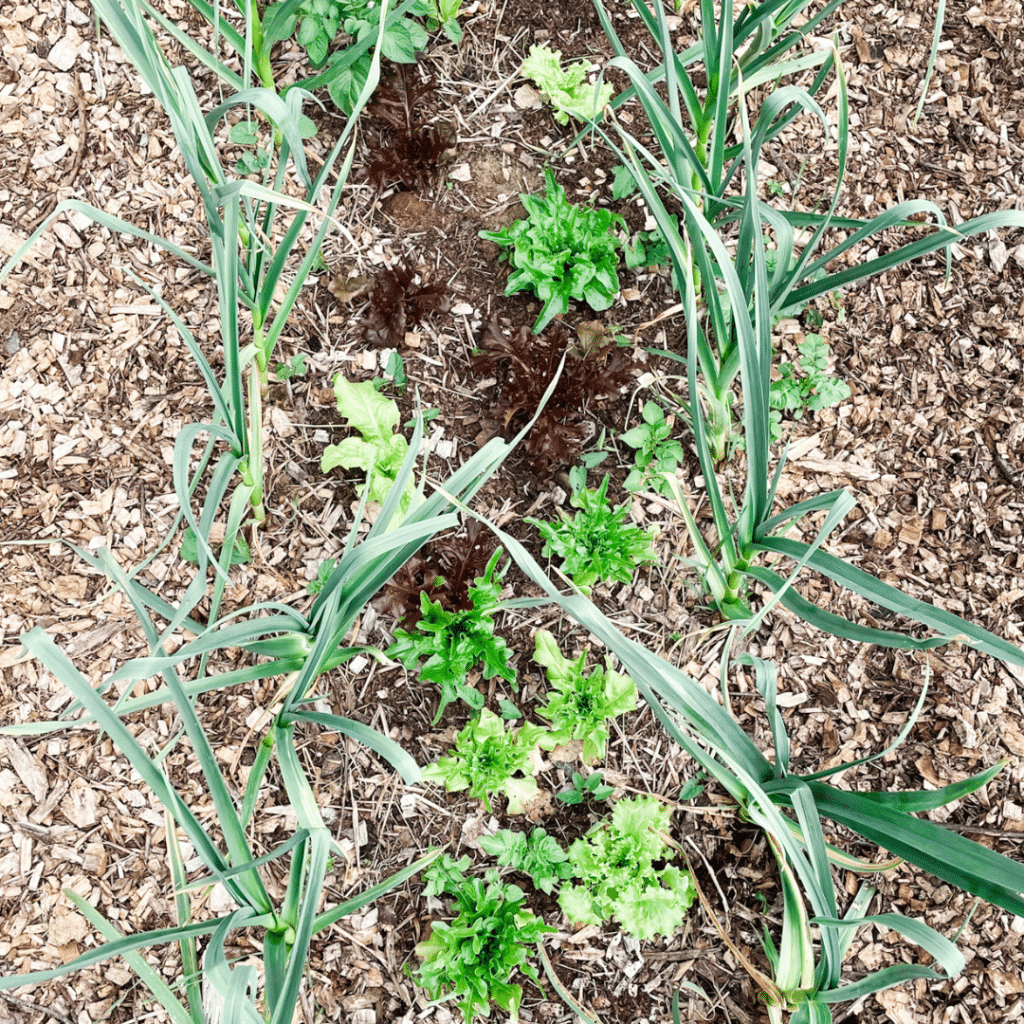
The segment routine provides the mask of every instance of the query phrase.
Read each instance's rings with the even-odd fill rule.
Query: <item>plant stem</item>
[[[257,366],[258,355],[249,368],[249,399],[250,433],[247,472],[242,473],[246,485],[252,487],[250,502],[253,508],[253,516],[257,523],[265,521],[265,509],[263,505],[262,415],[262,395],[265,382]]]

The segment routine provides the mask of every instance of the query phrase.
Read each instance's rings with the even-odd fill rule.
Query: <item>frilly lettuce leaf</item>
[[[360,432],[368,443],[386,443],[392,436],[400,421],[400,413],[396,403],[380,394],[370,381],[352,384],[341,373],[335,377],[334,389],[340,414],[347,420],[349,427]]]
[[[536,651],[533,659],[544,667],[553,690],[545,707],[538,709],[538,715],[552,722],[552,731],[540,741],[542,748],[551,750],[574,739],[583,741],[583,761],[591,765],[605,756],[609,734],[608,719],[635,709],[637,705],[637,689],[630,677],[612,670],[609,663],[606,669],[596,667],[589,676],[584,676],[585,653],[571,661],[562,655],[552,634],[545,630],[538,630],[535,636]]]
[[[339,412],[351,428],[360,432],[361,438],[349,437],[325,449],[321,461],[321,471],[325,473],[338,466],[347,469],[360,468],[372,473],[368,498],[381,503],[386,499],[409,452],[408,441],[400,434],[393,433],[400,420],[400,412],[395,402],[380,395],[371,382],[351,383],[339,373],[334,380]],[[399,513],[391,525],[397,526],[419,493],[411,477],[399,504]]]
[[[553,51],[546,46],[533,45],[521,68],[521,74],[534,80],[543,97],[555,107],[554,118],[561,124],[567,124],[569,116],[585,121],[598,120],[604,108],[612,99],[613,87],[606,83],[598,87],[586,81],[591,65],[585,61],[577,62],[561,69],[561,51]]]
[[[531,755],[536,743],[536,726],[508,730],[504,721],[487,708],[457,735],[455,747],[451,754],[424,769],[422,778],[426,781],[444,785],[449,792],[457,792],[469,789],[471,796],[482,800],[487,810],[491,812],[490,793],[502,793],[508,798],[508,814],[520,814],[539,794],[538,786],[532,775],[534,767]],[[513,777],[522,772],[523,778]]]
[[[509,664],[510,651],[502,638],[495,635],[495,625],[491,612],[499,603],[502,578],[509,564],[496,573],[495,569],[502,552],[500,547],[491,558],[483,576],[477,578],[468,591],[473,608],[454,611],[447,611],[439,601],[432,601],[423,590],[420,596],[422,616],[414,631],[396,629],[395,641],[386,652],[388,656],[398,658],[407,670],[413,670],[426,658],[419,671],[420,679],[438,684],[441,689],[441,700],[434,722],[438,721],[449,703],[461,699],[477,711],[483,708],[484,696],[466,680],[472,666],[482,663],[484,678],[499,676],[516,688],[515,671]]]
[[[540,986],[538,973],[528,962],[530,947],[555,930],[521,906],[524,892],[517,886],[500,882],[496,871],[489,871],[483,879],[460,877],[460,863],[448,858],[439,878],[445,893],[454,897],[453,911],[458,914],[452,923],[434,922],[427,938],[415,946],[415,953],[422,961],[418,968],[406,967],[406,972],[425,988],[431,999],[455,999],[465,1022],[469,1024],[478,1016],[489,1017],[491,1001],[510,1014],[513,1021],[517,1020],[523,989],[509,979],[519,970]]]
[[[653,796],[620,800],[610,818],[598,824],[583,838],[573,843],[569,850],[569,858],[577,884],[562,887],[558,901],[566,913],[575,923],[597,923],[614,918],[629,932],[640,939],[648,939],[657,934],[669,935],[681,923],[696,894],[689,874],[671,865],[655,870],[653,863],[671,857],[672,850],[659,833],[669,830],[669,810]]]

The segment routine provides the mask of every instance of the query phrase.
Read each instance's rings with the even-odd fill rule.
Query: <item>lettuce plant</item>
[[[599,119],[604,108],[612,99],[613,87],[607,83],[597,86],[588,82],[586,78],[592,66],[586,61],[579,61],[563,69],[561,65],[561,51],[552,51],[549,47],[533,45],[521,68],[521,74],[532,79],[545,99],[555,108],[554,113],[555,120],[564,125],[571,116],[583,121],[595,121]]]
[[[553,728],[541,738],[541,747],[550,749],[573,740],[583,740],[583,762],[591,764],[604,757],[609,736],[608,719],[637,708],[637,688],[628,676],[616,672],[610,668],[595,667],[589,675],[584,676],[585,653],[571,661],[562,655],[552,634],[545,630],[538,630],[535,637],[536,649],[534,660],[545,668],[548,680],[553,690],[545,707],[538,709],[537,714],[552,723]]]
[[[609,479],[606,475],[597,491],[583,490],[572,496],[571,503],[580,510],[571,518],[560,509],[561,522],[548,523],[529,517],[524,521],[536,525],[544,540],[543,556],[549,557],[553,554],[563,558],[562,570],[581,589],[587,589],[600,579],[630,583],[638,565],[657,560],[652,548],[651,534],[625,522],[629,512],[628,504],[612,510],[607,498]]]
[[[629,933],[642,940],[661,934],[668,936],[681,923],[697,892],[688,872],[668,864],[660,868],[654,868],[654,862],[663,862],[671,856],[671,848],[660,833],[669,830],[669,810],[655,798],[650,796],[620,800],[609,818],[599,823],[568,849],[574,883],[562,886],[558,902],[573,923],[597,925],[614,918]]]
[[[336,467],[365,469],[369,475],[367,498],[383,504],[395,481],[410,448],[405,437],[394,432],[401,419],[397,404],[379,393],[372,382],[352,384],[339,372],[334,386],[339,412],[351,428],[357,430],[362,437],[352,436],[326,448],[321,461],[321,469],[325,473]],[[399,502],[400,515],[394,525],[406,514],[419,494],[411,477]]]
[[[515,687],[515,670],[508,664],[509,650],[504,640],[494,635],[495,626],[492,613],[499,605],[502,579],[508,567],[508,563],[495,575],[496,566],[503,552],[499,547],[489,561],[483,575],[477,578],[469,589],[470,609],[447,611],[439,601],[432,601],[424,590],[420,595],[420,618],[414,631],[396,630],[396,640],[387,650],[387,656],[399,659],[408,671],[417,667],[422,659],[427,659],[419,670],[420,679],[438,684],[441,688],[441,700],[434,722],[438,721],[448,704],[460,698],[476,711],[483,709],[484,697],[475,687],[467,685],[466,678],[472,666],[482,662],[484,678],[499,676]]]
[[[500,793],[508,797],[508,814],[521,814],[540,792],[533,776],[534,767],[531,755],[543,730],[533,724],[509,729],[504,721],[488,709],[484,710],[457,735],[454,749],[445,757],[423,769],[422,780],[444,785],[449,792],[469,791],[470,795],[481,800],[487,810],[491,812],[490,793]]]
[[[535,828],[528,834],[501,828],[494,836],[482,836],[479,841],[484,851],[496,857],[498,864],[528,875],[538,889],[548,894],[564,880],[570,877],[571,870],[566,853],[559,842],[542,828]]]
[[[527,219],[516,221],[502,231],[481,231],[480,237],[511,249],[509,259],[515,269],[506,286],[506,296],[528,288],[545,303],[532,329],[536,335],[557,315],[568,312],[569,300],[586,301],[595,312],[609,308],[619,291],[617,268],[620,239],[611,233],[614,226],[625,228],[623,217],[608,210],[577,206],[568,202],[564,188],[557,184],[550,168],[545,168],[546,193],[544,198],[521,194],[520,199],[528,215]]]
[[[544,934],[556,931],[523,907],[524,893],[517,885],[502,883],[496,869],[489,870],[482,879],[463,876],[469,858],[456,861],[446,855],[426,874],[429,895],[452,895],[456,917],[451,923],[434,922],[426,939],[414,948],[421,962],[417,970],[406,967],[406,973],[422,986],[433,1000],[454,998],[466,1024],[479,1017],[489,1017],[492,1002],[517,1021],[523,987],[509,980],[519,970],[541,987],[537,971],[527,962],[531,947],[540,941]]]

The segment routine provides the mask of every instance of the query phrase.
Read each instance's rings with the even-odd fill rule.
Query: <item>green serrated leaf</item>
[[[545,557],[557,555],[563,559],[562,569],[580,588],[588,588],[600,579],[631,582],[638,566],[655,559],[650,534],[626,522],[629,512],[628,504],[612,510],[607,499],[609,478],[605,477],[597,491],[584,490],[573,496],[572,502],[581,509],[571,520],[564,512],[560,523],[548,523],[528,517],[525,521],[536,526],[545,542],[543,550]]]
[[[599,823],[582,839],[575,841],[569,849],[572,876],[579,884],[563,885],[559,898],[562,908],[573,922],[598,924],[613,918],[637,938],[648,939],[657,934],[669,935],[682,921],[697,893],[688,874],[670,863],[658,869],[654,865],[668,859],[672,852],[660,834],[669,832],[669,810],[653,796],[619,800],[610,818]]]
[[[598,120],[604,108],[611,100],[614,89],[608,82],[597,86],[587,81],[590,65],[585,61],[574,63],[563,69],[561,65],[561,51],[552,51],[549,47],[533,45],[521,68],[521,74],[533,79],[543,97],[555,107],[555,120],[566,125],[570,116],[585,121]]]

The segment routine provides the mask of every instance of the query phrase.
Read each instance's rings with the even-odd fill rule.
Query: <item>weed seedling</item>
[[[791,363],[785,362],[780,365],[780,379],[771,383],[769,398],[771,408],[770,419],[770,441],[775,444],[781,437],[782,411],[790,411],[795,419],[801,419],[806,410],[818,410],[831,407],[849,398],[851,393],[847,384],[827,373],[829,352],[827,340],[819,334],[807,334],[804,341],[798,344],[800,354],[799,369],[803,371],[803,376],[798,376],[798,369]]]
[[[321,592],[334,570],[336,564],[336,560],[332,558],[327,558],[318,565],[317,576],[308,582],[306,590],[307,594],[311,596],[316,596]]]
[[[303,376],[306,372],[306,354],[301,352],[293,355],[287,363],[280,363],[275,364],[274,371],[276,379],[280,382],[288,381],[292,376]]]
[[[647,483],[660,493],[670,496],[671,490],[661,474],[674,474],[684,457],[682,445],[670,437],[672,424],[658,404],[648,400],[643,406],[641,423],[621,434],[621,440],[632,448],[636,449],[633,468],[623,484],[628,491],[637,491]]]
[[[596,771],[585,777],[578,772],[573,773],[570,786],[556,794],[557,799],[568,805],[576,805],[584,803],[587,798],[597,801],[608,799],[614,793],[614,788],[603,783],[602,772]]]
[[[423,0],[422,7],[427,20],[427,31],[434,31],[440,28],[450,41],[458,45],[462,39],[462,29],[457,19],[462,5],[462,0]]]

